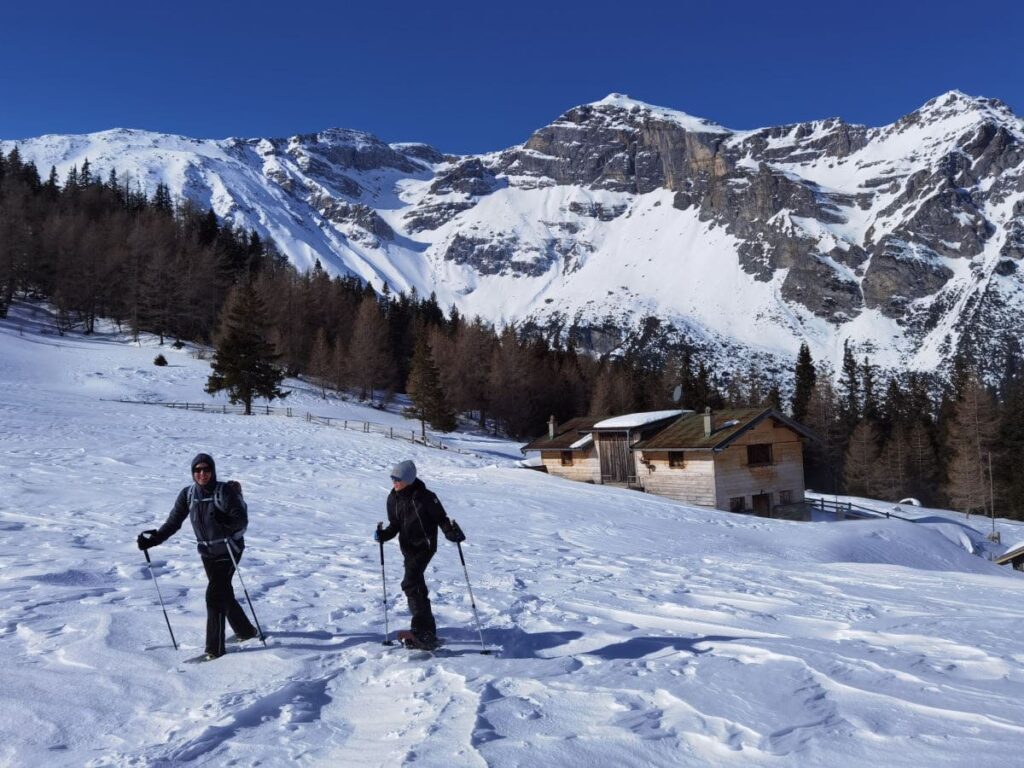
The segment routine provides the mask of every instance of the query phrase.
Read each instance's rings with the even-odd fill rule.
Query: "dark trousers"
[[[235,598],[231,582],[236,568],[229,557],[219,558],[202,557],[203,563],[209,581],[206,593],[207,617],[205,652],[219,657],[225,653],[225,621],[229,624],[237,636],[251,636],[256,634],[256,630]]]
[[[427,586],[423,575],[434,553],[428,553],[421,555],[406,556],[404,560],[405,573],[401,585],[402,589],[406,596],[411,616],[410,630],[418,636],[436,637],[436,626],[429,599]]]

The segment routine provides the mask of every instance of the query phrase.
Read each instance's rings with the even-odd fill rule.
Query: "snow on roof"
[[[677,409],[627,414],[603,420],[594,425],[594,429],[624,429],[641,427],[651,423],[681,415],[686,411]]]
[[[588,433],[578,440],[573,443],[568,447],[571,449],[580,449],[585,447],[588,445],[593,443],[593,433]]]

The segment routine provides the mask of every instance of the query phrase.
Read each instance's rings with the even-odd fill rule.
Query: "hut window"
[[[561,451],[561,466],[573,466],[573,451]]]
[[[668,462],[670,468],[681,468],[685,467],[685,455],[683,451],[670,451],[668,454]]]
[[[780,490],[779,493],[779,504],[788,504],[792,503],[792,490]]]
[[[747,446],[747,460],[748,466],[760,466],[772,464],[772,448],[771,444],[754,444]]]
[[[741,512],[745,511],[745,497],[731,497],[729,501],[729,507],[731,512]]]

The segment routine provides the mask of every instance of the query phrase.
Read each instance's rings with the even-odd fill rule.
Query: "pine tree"
[[[840,404],[843,422],[848,435],[852,433],[861,418],[859,368],[848,341],[844,341],[844,352],[841,375],[839,380]]]
[[[993,469],[998,481],[997,493],[1000,507],[1006,515],[1018,519],[1024,519],[1024,472],[1020,472],[1020,458],[1024,453],[1024,374],[1010,374],[1003,386],[1003,404],[998,437],[999,451],[993,458],[994,465]]]
[[[808,444],[806,453],[808,486],[823,491],[838,491],[842,474],[842,461],[848,436],[841,415],[841,410],[837,394],[833,386],[830,373],[826,370],[821,372],[813,388],[809,401],[805,423],[818,438]]]
[[[877,424],[880,417],[880,408],[875,390],[875,367],[870,363],[869,358],[865,356],[860,370],[861,376],[861,386],[863,394],[862,407],[861,413],[863,418]]]
[[[808,407],[812,391],[817,379],[817,375],[808,345],[804,341],[800,347],[795,368],[795,384],[791,404],[791,410],[794,420],[802,423],[806,421]]]
[[[261,397],[271,400],[287,396],[279,387],[285,375],[276,365],[278,356],[269,340],[266,307],[250,282],[244,282],[232,291],[223,310],[224,318],[218,335],[211,373],[205,389],[210,395],[226,389],[231,403],[244,403],[246,415],[251,414],[253,398]]]
[[[455,429],[457,422],[455,413],[448,404],[441,383],[441,379],[428,342],[426,328],[421,325],[418,332],[406,390],[412,404],[411,413],[421,422],[421,435],[425,438],[425,427],[428,422],[434,430],[449,432]]]

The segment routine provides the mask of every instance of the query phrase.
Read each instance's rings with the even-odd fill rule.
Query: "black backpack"
[[[237,494],[240,504],[247,515],[247,504],[244,498],[240,482],[235,480],[217,481],[213,493],[213,502],[216,510],[223,513],[227,511],[224,495],[225,488],[229,487]],[[195,491],[196,485],[194,482],[188,489],[187,501],[188,507],[191,515],[193,502],[195,501]],[[247,525],[241,529],[231,533],[231,538],[239,538],[245,533]]]

